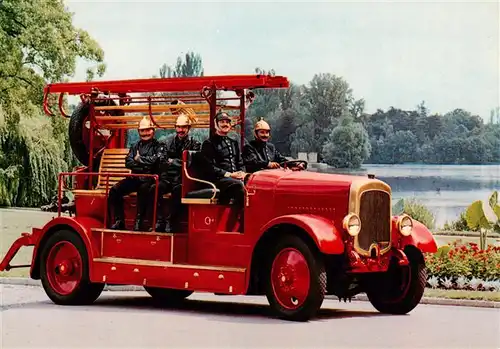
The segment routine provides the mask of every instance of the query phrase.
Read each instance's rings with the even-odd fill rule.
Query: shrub
[[[433,229],[435,225],[435,217],[433,213],[429,209],[415,199],[414,198],[410,199],[401,199],[394,205],[393,210],[393,214],[407,213],[409,216],[425,225],[429,229]]]
[[[489,289],[495,285],[500,281],[500,247],[489,246],[487,249],[480,249],[476,243],[470,243],[466,245],[461,245],[455,242],[449,246],[441,246],[435,254],[426,254],[426,263],[428,271],[429,280],[432,280],[431,286],[438,285],[444,288],[464,288],[464,283],[468,283],[468,289]]]
[[[462,211],[458,219],[449,223],[447,221],[444,225],[442,230],[449,231],[479,231],[479,229],[477,228],[469,228],[467,224],[466,213],[466,211]]]

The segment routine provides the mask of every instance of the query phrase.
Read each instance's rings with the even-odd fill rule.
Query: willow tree
[[[74,74],[78,57],[87,60],[90,66],[87,72],[88,79],[104,73],[103,51],[87,32],[74,27],[72,23],[72,15],[64,5],[62,0],[1,0],[0,5],[0,205],[37,206],[47,201],[56,189],[57,173],[70,167],[71,157],[66,132],[68,122],[61,117],[48,118],[42,111],[43,88],[46,83],[64,81]]]

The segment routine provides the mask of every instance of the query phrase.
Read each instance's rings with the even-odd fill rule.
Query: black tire
[[[424,260],[421,252],[414,248],[404,250],[407,255],[410,265],[406,267],[400,267],[395,263],[391,263],[389,270],[378,278],[375,284],[370,285],[367,291],[367,295],[369,300],[376,310],[382,313],[401,315],[406,314],[413,310],[420,302],[424,293],[427,280],[427,273]],[[407,280],[402,282],[400,280]]]
[[[83,132],[90,110],[90,104],[87,102],[81,102],[75,109],[70,117],[68,132],[69,139],[72,150],[75,156],[84,166],[88,166],[90,150],[90,145],[86,144],[83,138]],[[110,99],[107,100],[95,102],[95,106],[107,106],[116,105],[116,103]],[[99,168],[100,158],[99,158],[94,161],[94,171]],[[117,111],[112,114],[119,113]]]
[[[327,279],[324,263],[318,251],[310,246],[299,237],[294,235],[284,235],[270,251],[270,257],[266,264],[265,270],[266,290],[266,295],[272,310],[278,318],[291,321],[307,321],[317,313],[323,302],[326,291]],[[272,267],[274,261],[281,251],[291,248],[299,252],[305,258],[309,272],[309,288],[305,299],[300,306],[294,309],[287,308],[281,304],[274,290],[272,279]]]
[[[81,102],[75,109],[70,117],[68,132],[69,139],[72,150],[75,156],[84,166],[88,166],[89,154],[89,150],[88,145],[84,143],[83,136],[83,129],[85,126],[85,121],[89,114],[90,104]]]
[[[64,305],[84,305],[93,303],[100,295],[104,287],[103,283],[94,283],[90,282],[89,273],[89,264],[87,251],[83,242],[79,236],[75,232],[68,230],[59,230],[51,235],[42,247],[40,258],[40,275],[42,284],[45,291],[48,296],[55,304]],[[76,248],[81,259],[81,277],[78,284],[70,294],[62,294],[52,287],[48,276],[47,261],[50,252],[55,245],[62,242],[68,243]]]
[[[183,290],[162,288],[146,286],[143,288],[150,294],[154,301],[160,304],[167,305],[175,305],[181,302],[186,298],[193,294],[193,291],[189,290]]]

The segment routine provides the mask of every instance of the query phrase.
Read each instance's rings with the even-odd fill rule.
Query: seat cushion
[[[192,198],[209,199],[213,196],[214,190],[213,188],[204,188],[206,189],[202,189],[191,191],[187,193],[186,192],[185,198]],[[216,189],[215,198],[217,198],[219,194],[219,189]]]

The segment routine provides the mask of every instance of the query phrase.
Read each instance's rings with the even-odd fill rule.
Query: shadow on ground
[[[62,309],[71,311],[122,312],[140,311],[155,312],[162,312],[166,315],[187,316],[197,316],[204,315],[218,321],[254,323],[271,322],[294,323],[275,318],[267,304],[245,303],[240,303],[228,301],[219,301],[187,299],[175,305],[163,305],[156,302],[149,296],[125,296],[112,298],[104,297],[99,298],[93,305],[85,306],[58,306],[47,300],[37,302],[19,303],[1,306],[1,311],[17,309],[32,309],[36,308],[48,310]],[[363,318],[376,316],[378,317],[387,316],[376,311],[370,311],[337,309],[325,308],[325,303],[328,302],[330,307],[332,306],[332,301],[325,301],[325,302],[315,318],[310,320],[312,322],[324,320],[331,320],[349,318]]]

